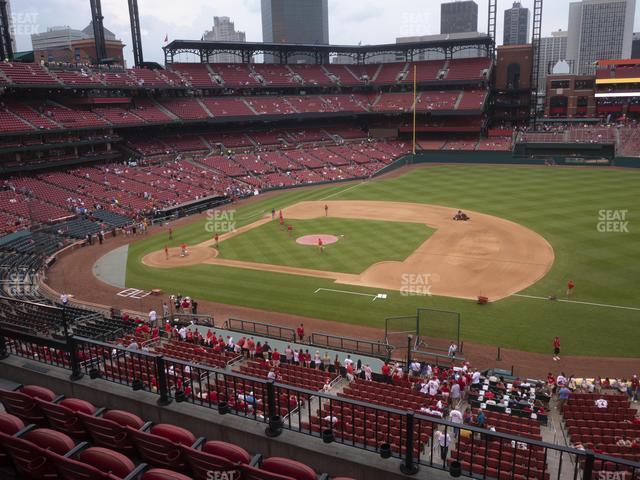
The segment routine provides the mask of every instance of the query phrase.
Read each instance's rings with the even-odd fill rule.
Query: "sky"
[[[205,30],[211,30],[214,16],[229,16],[238,30],[246,32],[247,41],[262,41],[260,0],[138,0],[144,57],[146,61],[164,62],[162,47],[166,35],[170,40],[181,39],[200,39]],[[371,44],[394,43],[396,37],[435,34],[439,33],[441,0],[329,0],[329,41],[333,44]],[[91,21],[90,0],[11,0],[18,51],[31,49],[30,33],[45,32],[48,27],[66,25],[79,29],[84,28]],[[132,64],[131,38],[127,0],[102,0],[104,25],[126,44],[125,55],[128,65]],[[569,0],[545,0],[543,12],[543,36],[557,29],[567,30]],[[504,10],[511,7],[513,0],[497,0],[498,16],[497,35],[498,43],[502,43],[502,27]],[[476,0],[479,6],[479,31],[487,32],[487,0]],[[640,31],[640,4],[635,11],[635,31]],[[521,0],[522,5],[532,10],[534,0]],[[182,57],[183,61],[197,61],[193,58]]]

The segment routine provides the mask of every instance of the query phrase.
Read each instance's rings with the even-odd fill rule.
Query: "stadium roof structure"
[[[163,47],[165,55],[165,64],[173,63],[174,56],[181,53],[189,53],[198,55],[202,63],[208,63],[208,59],[213,55],[219,53],[235,54],[241,58],[243,63],[249,63],[253,56],[266,53],[271,54],[282,64],[288,63],[288,58],[295,55],[306,55],[312,58],[316,64],[327,63],[331,55],[348,56],[354,59],[354,63],[363,63],[367,60],[376,56],[389,53],[402,53],[409,61],[421,53],[429,51],[437,51],[442,53],[446,59],[452,58],[453,54],[463,50],[484,48],[489,54],[494,43],[493,39],[488,35],[480,35],[468,38],[447,38],[425,41],[372,45],[338,45],[242,42],[191,40],[175,40]]]

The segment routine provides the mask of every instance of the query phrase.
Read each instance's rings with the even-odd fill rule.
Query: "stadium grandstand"
[[[565,375],[559,365],[546,376],[522,374],[519,365],[505,367],[500,346],[483,345],[482,356],[460,336],[460,314],[439,308],[419,309],[415,315],[384,318],[385,324],[404,326],[378,340],[359,335],[355,322],[329,334],[305,326],[298,319],[333,328],[328,321],[298,310],[261,310],[251,297],[253,288],[285,289],[290,304],[297,303],[295,286],[306,278],[334,279],[316,265],[251,263],[246,272],[266,265],[270,276],[253,283],[228,273],[238,258],[217,258],[220,242],[264,226],[294,242],[287,203],[277,193],[309,201],[325,220],[363,220],[349,213],[332,217],[337,188],[386,183],[396,169],[412,164],[483,163],[528,166],[547,172],[545,165],[640,166],[640,141],[637,135],[640,110],[640,60],[598,61],[590,106],[574,104],[577,117],[569,115],[570,96],[550,93],[548,116],[529,121],[536,85],[512,83],[513,63],[521,61],[523,74],[533,72],[531,46],[505,49],[506,61],[495,50],[495,1],[492,34],[380,45],[323,45],[175,40],[164,45],[165,66],[145,64],[138,50],[135,65],[0,61],[0,478],[42,480],[388,480],[460,477],[495,480],[640,480],[640,385],[636,375],[601,375],[601,364],[589,374]],[[165,288],[131,289],[128,274],[152,276],[161,269],[144,260],[157,253],[165,261],[185,261],[181,269],[196,277],[203,266],[194,258],[202,251],[215,276],[229,282],[216,287],[238,297],[237,310],[215,299],[216,312],[198,310],[198,301]],[[348,294],[389,313],[385,282],[352,284],[353,290],[336,290],[363,276],[343,269],[336,289],[320,287],[312,293]],[[461,243],[465,254],[487,264],[512,262],[488,256],[506,244],[530,245],[513,236],[498,238],[499,222],[472,233],[487,244]],[[380,206],[363,219],[378,222],[366,236],[387,237],[380,211],[394,210],[398,230],[425,227],[426,219],[410,217],[410,201]],[[274,201],[246,213],[252,221],[228,232],[208,231],[203,244],[194,245],[212,211],[233,222],[236,208],[266,198]],[[97,284],[117,291],[110,306],[69,293],[83,277],[79,269],[89,269]],[[453,203],[436,213],[457,226],[475,227]],[[107,281],[118,268],[99,269],[119,254],[123,259],[122,286]],[[492,312],[482,291],[456,298]],[[421,328],[434,317],[440,332],[437,346]],[[321,238],[312,243],[320,258],[332,257]],[[221,53],[238,55],[239,63],[210,62]],[[259,255],[270,249],[260,235],[251,248]],[[412,255],[410,250],[390,261],[375,259],[386,268]],[[303,54],[315,60],[308,64],[289,63],[288,58]],[[352,57],[352,64],[326,63],[337,54]],[[280,63],[256,63],[255,56],[270,54]],[[287,324],[271,322],[273,312],[289,315]],[[557,301],[555,293],[545,297],[517,293],[522,298]],[[482,55],[463,59],[455,53],[469,48]],[[137,248],[144,241],[156,242],[150,255]],[[424,52],[436,52],[442,59],[416,60]],[[577,301],[590,307],[638,308]],[[570,305],[571,286],[557,305]],[[178,231],[200,221],[198,233]],[[507,297],[528,287],[510,285]],[[398,61],[376,61],[377,56],[390,54]],[[200,62],[184,62],[183,54],[199,57]],[[402,338],[403,346],[389,341],[393,334]],[[342,304],[322,304],[337,313]],[[429,188],[416,181],[410,188],[422,190]],[[257,320],[236,319],[237,311]]]

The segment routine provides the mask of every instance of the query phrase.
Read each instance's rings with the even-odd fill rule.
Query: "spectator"
[[[299,327],[297,327],[296,331],[298,338],[300,342],[303,342],[304,336],[304,326],[302,322]]]
[[[449,414],[449,418],[452,423],[459,424],[463,424],[463,416],[461,412],[457,409],[455,408],[451,410]],[[454,431],[454,435],[457,439],[459,432],[459,428],[455,428]]]
[[[364,367],[364,371],[365,381],[372,381],[372,370],[369,364],[367,362]]]
[[[476,417],[476,425],[481,428],[485,428],[486,426],[486,417],[483,410],[480,410],[477,416]]]
[[[451,442],[451,438],[449,432],[445,433],[437,429],[435,433],[435,438],[438,443],[440,447],[440,452],[442,460],[445,461],[447,457],[448,453],[448,449]]]
[[[608,408],[608,402],[607,400],[603,398],[600,398],[595,401],[595,404],[598,409],[604,409]]]
[[[559,399],[558,406],[558,410],[562,411],[562,409],[564,405],[568,400],[570,396],[571,392],[567,386],[563,385],[559,390],[558,395]]]

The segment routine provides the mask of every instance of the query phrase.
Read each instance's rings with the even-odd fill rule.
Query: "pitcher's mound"
[[[296,243],[303,245],[311,245],[318,246],[318,238],[322,239],[323,244],[326,245],[336,243],[339,239],[337,236],[324,234],[317,234],[313,235],[307,235],[296,238]]]
[[[146,255],[142,258],[142,263],[148,266],[159,268],[170,268],[195,265],[202,263],[206,260],[217,256],[218,251],[209,247],[194,246],[187,248],[188,256],[181,256],[181,251],[180,247],[175,247],[169,248],[169,254],[167,259],[164,250],[155,251]]]

